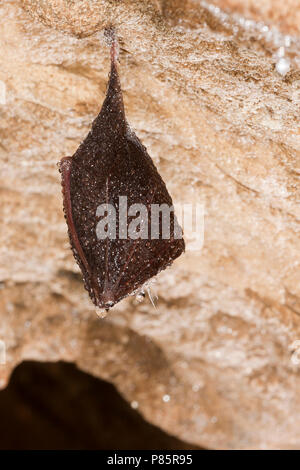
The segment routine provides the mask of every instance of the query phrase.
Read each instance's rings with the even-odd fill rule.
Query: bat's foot
[[[57,164],[58,167],[60,172],[62,173],[63,177],[69,174],[71,167],[72,157],[68,156],[69,157],[63,157]]]
[[[109,26],[111,27],[106,28],[104,33],[108,43],[111,47],[111,61],[116,64],[118,60],[119,56],[119,45],[117,37],[115,28],[113,26]]]

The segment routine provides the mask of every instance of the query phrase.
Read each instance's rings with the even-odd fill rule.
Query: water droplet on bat
[[[145,297],[145,292],[143,291],[141,291],[136,294],[136,298],[137,302],[141,303],[142,302],[144,301]]]
[[[141,220],[151,228],[151,205],[162,205],[173,206],[172,200],[163,181],[146,149],[130,127],[126,119],[120,82],[117,67],[117,62],[119,47],[113,29],[108,29],[106,34],[111,44],[111,71],[106,95],[101,111],[94,121],[89,133],[73,156],[63,158],[60,163],[65,217],[67,222],[70,241],[74,256],[82,272],[85,286],[94,304],[101,309],[101,318],[105,315],[105,311],[127,296],[138,290],[151,278],[171,265],[173,261],[183,253],[185,247],[183,238],[176,238],[174,233],[179,233],[177,220],[173,212],[170,218],[170,238],[163,238],[160,225],[158,237],[151,238],[150,231],[148,238],[123,236],[123,232],[129,233],[130,224],[128,217],[121,233],[117,233],[112,223],[120,220],[121,208],[121,198],[125,197],[130,208],[136,205],[142,205],[147,209]],[[100,235],[108,224],[108,230],[104,232],[104,238]],[[104,204],[107,212],[102,214]],[[103,223],[103,216],[109,218]]]

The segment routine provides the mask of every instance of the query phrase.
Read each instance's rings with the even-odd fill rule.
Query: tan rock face
[[[0,156],[1,160],[0,307],[0,339],[6,345],[6,365],[0,365],[1,386],[5,385],[14,366],[25,358],[43,361],[62,359],[76,362],[82,369],[112,382],[129,401],[136,401],[146,419],[184,440],[209,448],[300,448],[299,346],[300,334],[300,218],[299,161],[300,46],[296,19],[299,11],[287,16],[280,34],[253,23],[246,25],[227,10],[225,16],[197,1],[123,1],[11,0],[0,4]],[[105,320],[98,319],[84,289],[70,250],[62,210],[60,179],[56,164],[63,155],[72,155],[85,135],[103,100],[109,68],[109,53],[103,38],[103,28],[112,23],[117,26],[121,44],[120,71],[128,120],[149,150],[174,199],[180,202],[197,202],[205,205],[205,240],[202,252],[189,251],[158,277],[155,287],[158,294],[157,309],[147,300],[140,305],[129,297],[111,311]],[[258,9],[255,18],[275,24],[283,17],[281,2],[274,2],[273,9]],[[276,71],[276,51],[285,44],[291,70],[284,77]]]
[[[224,9],[227,9],[232,12],[238,12],[250,18],[253,18],[258,21],[263,21],[269,24],[273,24],[281,30],[286,32],[289,34],[299,34],[300,30],[300,0],[243,0],[245,1],[237,0],[214,0],[210,2]]]

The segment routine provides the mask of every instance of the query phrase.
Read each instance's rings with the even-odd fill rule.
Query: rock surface
[[[299,122],[300,78],[299,2],[264,1],[256,8],[258,1],[220,1],[213,4],[227,8],[226,14],[204,2],[189,0],[92,0],[8,0],[0,5],[0,104],[1,214],[0,253],[0,339],[6,345],[6,364],[0,365],[1,388],[5,386],[14,367],[24,359],[43,361],[65,360],[74,362],[83,370],[114,383],[123,396],[150,422],[186,441],[208,448],[300,448],[300,384],[298,351],[300,336],[300,126]],[[120,71],[128,119],[152,156],[174,199],[180,202],[197,201],[205,206],[205,241],[201,252],[189,251],[158,277],[155,288],[158,294],[157,309],[147,300],[138,305],[133,297],[124,300],[103,320],[98,319],[84,289],[70,250],[62,210],[60,179],[56,164],[63,155],[72,155],[85,135],[103,100],[109,68],[109,54],[103,36],[103,28],[112,23],[117,26],[121,44]],[[290,71],[282,77],[277,71],[278,49],[283,46],[290,65]],[[237,16],[249,12],[252,22]],[[294,15],[285,7],[292,4]]]

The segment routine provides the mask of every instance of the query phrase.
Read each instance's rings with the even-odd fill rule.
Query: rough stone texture
[[[245,1],[237,0],[213,0],[212,3],[226,10],[227,9],[233,12],[238,12],[250,18],[260,21],[264,21],[269,24],[275,24],[279,29],[288,33],[299,34],[300,30],[300,0],[243,0]]]
[[[7,364],[0,366],[1,386],[5,386],[14,367],[24,359],[74,361],[80,368],[115,384],[126,400],[138,402],[139,410],[148,421],[186,441],[209,448],[300,448],[300,378],[293,343],[300,338],[300,205],[299,174],[300,127],[299,122],[300,48],[299,37],[293,36],[286,54],[291,59],[291,70],[284,78],[276,72],[274,55],[284,38],[271,31],[268,40],[253,23],[244,30],[231,14],[226,17],[208,10],[200,1],[88,0],[77,1],[57,0],[7,0],[0,5],[0,78],[6,89],[6,103],[0,107],[1,208],[0,264],[0,337],[7,345]],[[157,278],[156,287],[159,298],[156,311],[148,300],[138,306],[133,298],[128,298],[113,309],[105,320],[98,319],[84,289],[70,250],[62,210],[60,178],[55,164],[62,156],[72,154],[85,135],[103,100],[109,67],[109,55],[103,39],[103,27],[111,23],[117,25],[121,42],[120,70],[128,119],[152,155],[174,199],[183,202],[197,201],[205,204],[205,242],[202,252],[188,252]],[[266,21],[271,10],[269,26],[283,18],[277,28],[292,35],[298,32],[299,2],[283,2],[298,7],[292,16],[278,1],[261,2],[273,8],[257,8],[254,18]],[[218,2],[227,8],[245,2]]]

